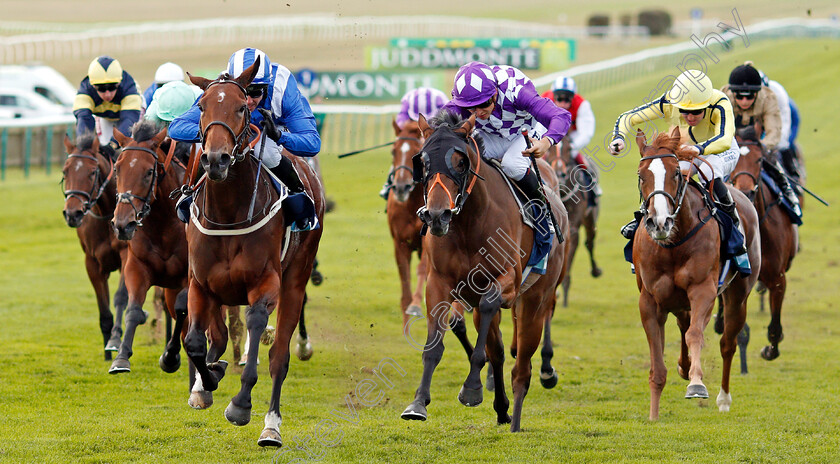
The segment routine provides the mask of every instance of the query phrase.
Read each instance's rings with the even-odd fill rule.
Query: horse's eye
[[[154,168],[150,168],[146,173],[146,177],[150,177],[152,176],[154,172]]]

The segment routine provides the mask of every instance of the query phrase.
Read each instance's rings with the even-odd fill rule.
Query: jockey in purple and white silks
[[[485,145],[484,157],[501,160],[502,170],[533,200],[543,201],[536,174],[531,168],[530,155],[542,157],[551,146],[556,144],[566,136],[571,124],[571,114],[566,110],[558,107],[551,101],[541,97],[528,77],[518,69],[510,66],[500,65],[489,66],[480,62],[471,62],[461,67],[456,75],[451,100],[441,109],[455,112],[466,118],[473,114],[476,116],[476,129],[481,135]],[[526,148],[526,143],[521,130],[528,130],[531,134],[540,135],[540,139],[532,139],[532,148]]]
[[[439,90],[428,87],[421,87],[408,91],[401,99],[401,108],[399,113],[395,119],[395,123],[402,129],[408,121],[417,121],[422,113],[426,119],[430,119],[436,115],[440,108],[450,101],[445,93]],[[383,199],[387,200],[392,185],[393,165],[379,194]]]

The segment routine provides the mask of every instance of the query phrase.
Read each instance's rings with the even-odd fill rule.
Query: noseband
[[[663,195],[670,201],[673,208],[675,208],[674,212],[667,217],[673,220],[676,218],[681,208],[688,183],[686,178],[681,174],[679,177],[680,180],[677,189],[676,198],[669,193],[663,190],[654,190],[644,199],[640,211],[644,216],[648,216],[649,212],[648,207],[652,198],[656,195]],[[671,158],[678,159],[675,154],[667,153],[656,155],[642,157],[640,161],[667,158]],[[640,197],[642,196],[641,185],[639,187]]]
[[[155,162],[153,166],[152,183],[145,197],[141,197],[132,193],[127,192],[123,193],[117,192],[117,203],[126,203],[130,205],[134,211],[137,224],[138,227],[142,226],[142,221],[149,213],[151,209],[151,204],[154,199],[154,192],[156,188],[158,180],[158,171],[159,159],[156,152],[148,148],[136,146],[123,147],[123,152],[131,150],[136,151],[140,151],[148,153],[154,158]],[[143,202],[139,211],[134,205],[133,198]]]
[[[91,188],[90,192],[79,190],[64,190],[65,201],[72,197],[78,199],[82,204],[82,211],[85,216],[89,213],[98,218],[104,219],[105,217],[95,216],[91,211],[92,206],[97,203],[111,179],[113,174],[113,165],[109,158],[108,161],[111,165],[110,174],[102,181],[102,172],[99,168],[99,161],[96,156],[79,153],[70,153],[67,158],[82,158],[94,161],[96,168],[96,179]],[[62,178],[62,185],[66,179]],[[97,184],[99,184],[99,188],[97,191]]]
[[[762,156],[756,161],[759,165],[759,175],[757,176],[747,171],[740,171],[730,175],[730,183],[734,184],[736,180],[739,176],[747,176],[753,181],[754,185],[750,191],[748,196],[751,202],[754,202],[761,185],[759,178],[762,168],[762,161],[764,157],[764,150],[760,143],[755,141],[738,141],[739,146],[752,145],[758,146],[762,153]]]
[[[227,123],[218,120],[210,122],[200,133],[200,139],[202,151],[206,151],[205,148],[206,135],[212,127],[217,125],[222,127],[227,130],[234,142],[234,149],[232,154],[235,160],[230,164],[243,161],[246,153],[247,141],[250,136],[250,111],[246,106],[245,113],[245,124],[241,132],[237,135],[234,131]],[[247,98],[247,94],[245,88],[238,82],[226,76],[224,76],[211,82],[205,89],[205,91],[214,85],[221,84],[233,84],[237,86]]]

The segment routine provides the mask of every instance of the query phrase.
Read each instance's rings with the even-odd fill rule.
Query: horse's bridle
[[[137,146],[128,146],[123,148],[122,153],[131,150],[149,153],[155,160],[151,185],[145,197],[126,192],[124,193],[116,192],[117,203],[126,203],[130,205],[134,211],[137,224],[138,227],[142,226],[142,221],[149,213],[151,209],[151,204],[154,200],[154,194],[158,180],[158,168],[160,164],[158,154],[149,148]],[[139,211],[134,205],[133,198],[143,202]]]
[[[405,164],[400,164],[394,168],[390,175],[389,182],[393,183],[393,179],[398,171],[402,169],[407,170],[409,174],[412,179],[412,183],[411,187],[409,191],[413,190],[414,186],[418,184],[417,180],[415,179],[414,172],[412,168]],[[414,137],[401,136],[396,138],[396,141],[413,141],[418,143],[422,145],[423,141],[420,138]],[[416,154],[411,156],[413,158]]]
[[[105,217],[96,216],[91,210],[92,206],[98,202],[108,184],[113,176],[113,163],[108,159],[111,166],[109,175],[102,181],[102,172],[99,166],[99,159],[93,155],[88,155],[83,153],[74,153],[68,154],[68,158],[81,158],[93,160],[96,166],[96,179],[92,185],[90,192],[79,190],[64,190],[65,202],[69,197],[77,198],[82,204],[82,211],[84,215],[91,214],[100,219],[105,219]],[[64,177],[61,178],[62,186],[64,183]],[[97,191],[97,184],[100,185]]]
[[[230,165],[238,161],[241,162],[245,157],[248,138],[250,137],[250,111],[246,105],[245,124],[241,132],[237,135],[234,131],[227,123],[218,120],[210,122],[203,130],[200,130],[200,139],[202,151],[205,151],[205,142],[207,133],[212,127],[217,125],[226,129],[234,141],[234,149],[232,155],[234,159]],[[225,75],[211,82],[205,89],[205,91],[215,84],[233,84],[237,86],[247,98],[247,93],[244,87],[238,82]]]
[[[677,187],[676,198],[669,193],[663,190],[654,190],[645,198],[640,208],[640,212],[645,216],[649,214],[648,206],[652,198],[656,195],[664,195],[671,203],[673,208],[675,208],[674,212],[666,217],[674,220],[680,211],[687,188],[688,182],[686,177],[680,174],[679,179],[679,183]],[[642,157],[640,161],[642,161],[672,157],[678,159],[676,155],[671,153],[660,154]],[[641,185],[639,185],[640,199],[642,195]]]
[[[466,139],[462,146],[450,146],[443,157],[444,165],[437,158],[433,163],[424,150],[412,157],[413,163],[413,177],[415,182],[425,185],[432,179],[432,184],[428,191],[424,191],[424,205],[417,210],[417,215],[423,220],[423,214],[427,209],[426,204],[429,192],[439,185],[446,193],[449,198],[450,208],[453,216],[460,212],[475,183],[477,178],[484,180],[479,174],[481,162],[481,155],[478,150],[478,144],[472,136],[467,138],[473,143],[478,162],[474,171],[470,160]],[[458,174],[451,165],[451,154],[456,151],[462,151],[469,164],[462,174]],[[441,174],[451,179],[458,188],[458,192],[453,200],[451,193],[442,182]],[[426,172],[426,164],[430,164],[430,169]],[[466,179],[472,175],[468,183]],[[426,143],[431,142],[431,137]]]

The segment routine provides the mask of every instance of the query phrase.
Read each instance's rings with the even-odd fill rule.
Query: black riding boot
[[[740,223],[740,219],[733,199],[723,180],[720,178],[715,178],[713,181],[713,190],[717,206],[731,217],[735,228],[739,228]],[[748,252],[743,243],[741,249],[736,251],[737,256]]]
[[[291,160],[282,155],[280,163],[276,167],[270,168],[270,171],[288,188],[291,193],[299,193],[304,191],[304,187],[299,178]]]
[[[518,187],[525,193],[529,200],[537,201],[545,203],[545,199],[540,188],[539,180],[533,170],[530,167],[523,178],[515,182]]]
[[[786,176],[780,163],[777,157],[775,163],[769,162],[764,162],[764,167],[782,191],[783,194],[791,205],[796,215],[801,217],[802,213],[798,198]]]

